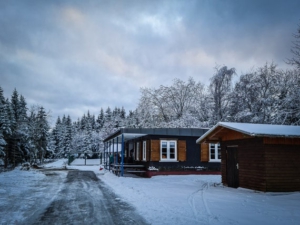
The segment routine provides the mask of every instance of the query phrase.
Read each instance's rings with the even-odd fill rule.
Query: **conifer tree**
[[[0,86],[0,158],[4,157],[5,155],[5,148],[7,143],[6,143],[4,135],[6,134],[6,135],[10,134],[9,122],[8,119],[5,104],[5,99],[4,97],[2,88]]]
[[[47,115],[43,107],[40,107],[37,115],[36,128],[36,139],[37,147],[36,145],[38,152],[38,156],[40,160],[40,162],[43,162],[44,157],[47,151],[47,149],[48,133],[50,128],[49,124],[47,120]]]
[[[104,119],[104,112],[102,107],[96,121],[97,123],[97,130],[98,132],[103,128],[105,120]]]

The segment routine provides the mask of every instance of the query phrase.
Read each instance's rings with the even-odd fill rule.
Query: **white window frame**
[[[143,141],[143,155],[142,158],[143,156],[143,161],[146,161],[146,141]]]
[[[210,142],[209,147],[209,162],[221,162],[221,159],[218,159],[219,151],[221,155],[221,148],[220,143],[215,144],[211,144]],[[213,159],[212,156],[211,151],[214,146],[215,153],[215,157]]]
[[[137,142],[136,145],[136,160],[140,160],[139,158],[140,150],[139,152],[140,147],[139,149],[140,145],[140,142]]]
[[[160,143],[160,161],[167,162],[177,162],[177,141],[175,140],[161,140]],[[173,159],[170,158],[170,143],[173,142],[175,143],[175,158]],[[167,144],[167,157],[165,158],[163,158],[162,151],[162,143],[163,143],[166,142]]]

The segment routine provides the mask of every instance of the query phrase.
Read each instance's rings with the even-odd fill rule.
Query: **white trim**
[[[214,143],[210,143],[209,146],[209,162],[221,162],[221,159],[218,159],[218,154],[221,150],[220,145],[219,143],[215,144]],[[213,160],[211,157],[211,150],[212,146],[214,146],[215,153],[215,157]]]
[[[142,153],[142,157],[143,161],[146,161],[146,145],[147,147],[146,141],[143,141],[143,146]]]
[[[160,140],[160,162],[177,162],[177,141],[175,140]],[[174,143],[175,144],[174,149],[175,147],[174,158],[175,159],[171,159],[170,156],[171,155],[170,150],[170,143]],[[166,149],[167,147],[166,152],[167,150],[166,154],[166,158],[163,158],[162,149],[162,143],[165,142],[166,142],[167,146]]]
[[[174,160],[161,160],[158,162],[178,162],[180,161]]]

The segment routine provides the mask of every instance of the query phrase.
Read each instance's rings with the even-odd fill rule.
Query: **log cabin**
[[[261,124],[239,123],[220,122],[203,135],[197,139],[197,143],[205,146],[209,143],[219,143],[221,151],[221,167],[222,183],[227,186],[236,188],[239,187],[266,192],[277,192],[300,191],[300,126],[274,125]]]
[[[112,160],[122,165],[122,161],[125,164],[133,163],[137,165],[143,165],[147,171],[146,176],[151,177],[152,175],[169,174],[191,174],[206,173],[211,174],[215,172],[220,174],[221,163],[221,159],[217,159],[210,161],[205,158],[203,161],[201,158],[201,146],[195,143],[197,139],[209,130],[207,129],[185,128],[155,128],[151,129],[147,128],[122,128],[105,138],[104,145],[105,159],[110,155],[117,155],[117,159]],[[149,170],[149,168],[154,168],[154,170]],[[105,163],[107,166],[108,158]]]

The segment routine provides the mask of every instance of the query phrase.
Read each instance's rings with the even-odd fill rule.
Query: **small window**
[[[208,161],[213,162],[221,162],[221,147],[219,143],[217,144],[209,144],[209,150],[210,160]]]
[[[162,140],[161,143],[161,161],[177,161],[177,150],[176,141],[171,140],[173,141]]]
[[[146,161],[146,141],[143,141],[143,161]]]

